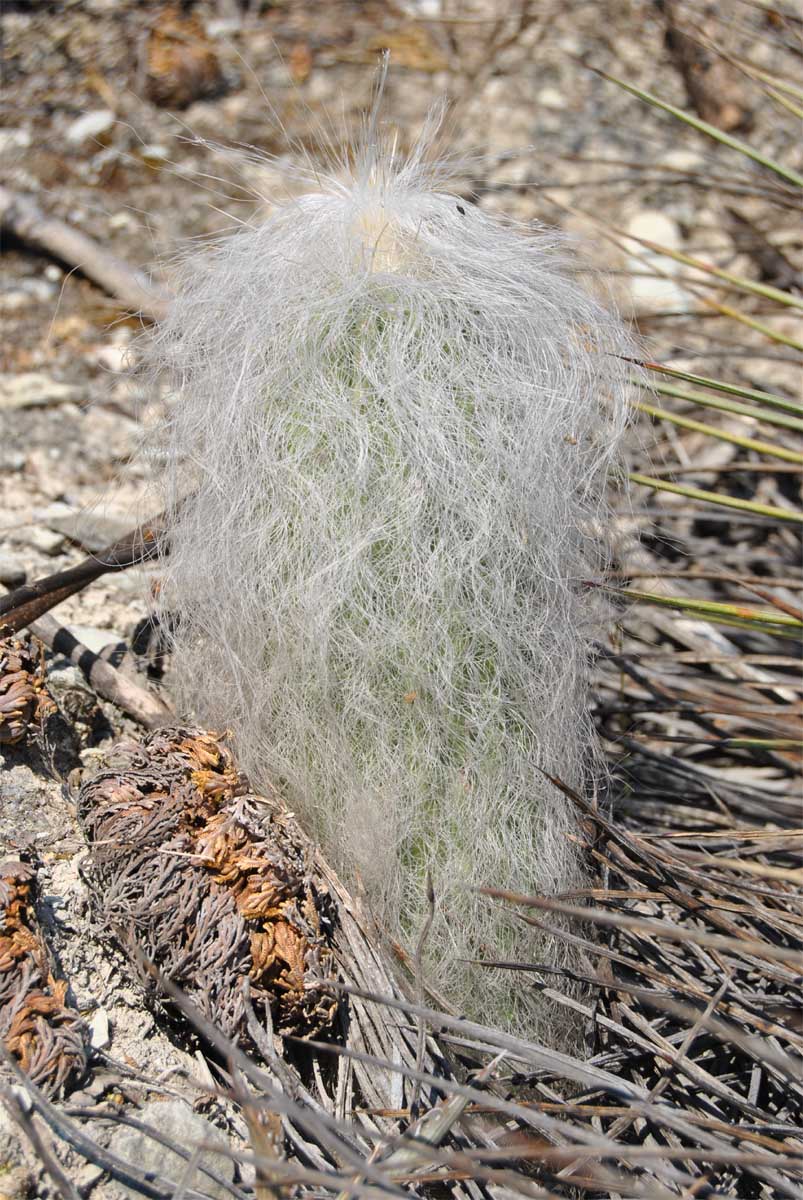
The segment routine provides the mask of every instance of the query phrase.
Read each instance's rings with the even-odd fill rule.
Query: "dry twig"
[[[85,234],[58,219],[44,214],[32,196],[15,193],[4,187],[0,187],[0,228],[23,243],[81,271],[129,309],[152,321],[160,321],[166,312],[167,294],[153,285],[142,272],[136,271]]]

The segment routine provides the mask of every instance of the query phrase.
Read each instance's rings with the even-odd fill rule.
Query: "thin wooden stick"
[[[130,267],[87,235],[44,213],[31,196],[16,193],[0,186],[0,229],[12,234],[22,242],[76,268],[131,310],[152,321],[162,321],[167,309],[168,297],[165,291],[153,285],[143,273]]]
[[[98,694],[126,712],[146,728],[152,729],[176,722],[176,715],[166,702],[129,679],[79,641],[70,630],[58,623],[52,616],[46,615],[31,624],[31,632],[55,652],[64,656],[80,669],[89,683]]]

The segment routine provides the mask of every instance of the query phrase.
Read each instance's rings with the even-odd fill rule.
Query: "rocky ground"
[[[169,281],[175,260],[189,245],[267,210],[273,199],[299,186],[291,167],[321,157],[321,141],[341,149],[370,100],[377,54],[388,47],[392,58],[385,114],[410,145],[432,103],[446,93],[454,101],[444,124],[443,145],[458,158],[455,187],[484,206],[560,225],[583,240],[587,263],[608,270],[620,305],[632,316],[654,355],[709,373],[724,356],[761,387],[794,392],[800,363],[781,346],[757,363],[749,330],[739,341],[685,324],[690,295],[677,282],[683,267],[621,239],[622,230],[750,274],[755,265],[726,209],[730,198],[695,186],[700,172],[730,170],[726,149],[688,135],[590,70],[593,65],[684,107],[689,102],[678,62],[665,45],[666,19],[649,0],[613,0],[460,5],[416,0],[389,4],[200,2],[187,9],[119,0],[7,5],[2,13],[5,71],[0,153],[3,183],[155,278]],[[10,237],[4,245],[0,306],[5,333],[0,358],[0,583],[8,588],[63,569],[112,541],[153,511],[152,462],[141,430],[159,418],[159,390],[129,372],[146,326],[68,264],[50,259]],[[0,784],[0,852],[31,855],[37,863],[41,918],[48,944],[71,988],[72,1004],[88,1021],[98,1068],[72,1104],[90,1106],[103,1099],[143,1107],[139,1115],[187,1142],[216,1134],[244,1146],[248,1132],[230,1107],[198,1092],[211,1078],[201,1049],[173,1038],[143,1002],[122,958],[108,951],[92,926],[80,867],[86,853],[67,782],[136,724],[94,693],[76,666],[51,656],[48,679],[64,718],[55,739],[7,749]],[[93,651],[128,643],[145,615],[153,573],[140,569],[107,576],[60,606],[56,615]],[[784,160],[797,153],[767,99],[733,69],[715,93],[733,129]],[[733,4],[724,28],[732,51],[769,70],[787,69],[787,37],[759,5]],[[55,1196],[55,1187],[10,1118],[0,1119],[0,1197]],[[78,1195],[97,1199],[118,1194],[100,1169],[65,1151]],[[144,1161],[141,1134],[120,1127],[110,1140],[115,1153]],[[801,247],[792,212],[787,226],[772,229],[775,245],[794,261]],[[761,224],[765,200],[749,193],[739,196],[740,213]],[[649,453],[651,435],[645,431],[635,454]]]

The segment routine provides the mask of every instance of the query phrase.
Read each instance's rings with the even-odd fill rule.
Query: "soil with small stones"
[[[632,281],[633,259],[601,234],[596,219],[716,260],[719,265],[751,275],[757,266],[740,247],[724,208],[735,200],[691,186],[696,173],[731,168],[726,149],[689,135],[588,69],[587,62],[686,105],[684,83],[667,52],[661,14],[645,0],[535,4],[529,20],[494,20],[518,6],[474,3],[461,23],[434,19],[431,4],[197,3],[185,14],[166,4],[89,0],[84,3],[8,4],[3,13],[5,83],[0,140],[1,181],[135,265],[169,282],[173,260],[192,243],[254,219],[298,185],[288,166],[320,155],[321,142],[344,146],[371,99],[375,60],[383,47],[392,53],[384,114],[409,146],[432,103],[445,93],[454,100],[443,129],[444,147],[458,158],[456,187],[465,198],[524,219],[557,223],[583,240],[588,262],[612,271],[613,288],[656,354],[688,367],[713,367],[702,355],[707,335],[658,316],[662,308],[687,304],[665,259],[669,278]],[[10,586],[64,569],[116,538],[154,510],[153,469],[141,431],[160,415],[163,397],[129,370],[145,327],[74,269],[6,239],[0,293],[4,338],[0,354],[0,584]],[[124,961],[96,939],[80,870],[85,851],[68,784],[134,724],[94,694],[77,669],[50,655],[49,677],[64,718],[56,740],[41,738],[5,751],[0,784],[0,853],[27,856],[37,865],[41,923],[75,1005],[95,1030],[96,1054],[91,1076],[69,1100],[75,1106],[112,1102],[131,1113],[155,1098],[180,1100],[206,1115],[236,1147],[246,1143],[246,1130],[234,1111],[202,1090],[212,1080],[201,1050],[177,1037],[144,1004]],[[60,606],[56,615],[95,651],[130,639],[148,611],[148,591],[158,572],[153,567],[107,576]],[[0,1197],[55,1196],[54,1184],[8,1116],[0,1119]],[[736,73],[731,81],[750,139],[787,162],[797,153],[767,100]],[[733,6],[729,37],[759,65],[772,69],[788,52],[757,9]],[[723,341],[720,351],[738,358],[745,381],[794,390],[797,366],[781,351],[752,374],[750,334],[737,346]],[[58,1154],[82,1194],[98,1200],[119,1194],[102,1172],[62,1145]],[[760,224],[765,210],[761,194],[738,196],[740,214]],[[771,231],[793,260],[801,249],[791,212],[788,227]]]

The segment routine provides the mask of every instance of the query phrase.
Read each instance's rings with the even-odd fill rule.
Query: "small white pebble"
[[[102,1049],[107,1047],[110,1043],[110,1027],[108,1015],[105,1009],[99,1008],[94,1013],[89,1022],[91,1046],[95,1049]]]
[[[112,128],[116,119],[112,110],[94,110],[83,114],[70,125],[66,132],[66,141],[73,146],[79,145],[91,139],[98,139]]]

